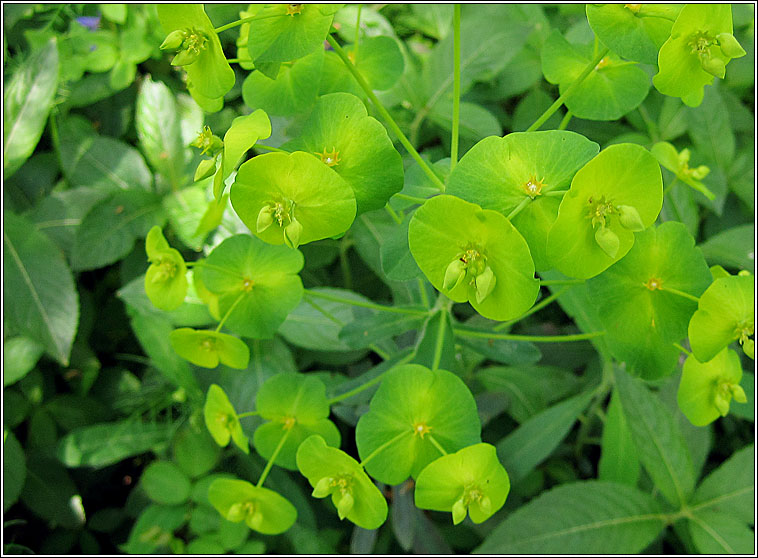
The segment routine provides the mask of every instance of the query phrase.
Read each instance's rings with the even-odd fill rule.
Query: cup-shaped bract
[[[180,64],[175,60],[175,65],[183,65],[187,72],[188,81],[194,85],[190,92],[194,96],[194,92],[207,99],[220,99],[234,86],[235,75],[225,56],[220,42],[212,23],[206,14],[202,4],[157,4],[158,16],[164,31],[168,36],[177,30],[186,34],[177,56],[185,52],[193,53],[194,60],[187,60],[188,64]]]
[[[288,500],[276,492],[262,487],[257,487],[246,481],[225,478],[216,480],[208,487],[208,499],[211,505],[227,520],[236,523],[244,521],[249,528],[263,534],[274,535],[287,531],[294,523],[297,517],[297,510]]]
[[[212,384],[208,390],[203,410],[206,427],[217,444],[222,447],[227,446],[231,439],[245,453],[249,453],[249,442],[242,429],[236,412],[223,389],[216,384]]]
[[[603,273],[587,282],[587,288],[603,328],[608,333],[603,337],[613,356],[626,364],[628,372],[649,380],[660,378],[673,372],[677,364],[679,352],[672,344],[686,336],[689,320],[696,308],[696,303],[682,295],[665,290],[672,289],[697,298],[710,284],[710,273],[702,253],[684,224],[670,221],[638,234],[634,245],[626,256]]]
[[[171,346],[178,355],[196,365],[207,368],[214,368],[218,366],[219,362],[232,368],[245,369],[249,362],[249,348],[243,341],[234,336],[211,330],[197,330],[190,328],[180,328],[171,332],[170,337]]]
[[[743,389],[739,384],[743,373],[739,357],[735,351],[724,348],[712,359],[707,362],[700,362],[694,355],[690,355],[685,362],[683,368],[677,396],[678,405],[682,412],[694,426],[705,426],[720,417],[728,414],[732,398],[739,403],[746,403],[747,399]]]
[[[414,493],[415,503],[418,508],[453,513],[453,523],[458,524],[465,518],[467,511],[474,523],[483,523],[503,506],[510,490],[510,482],[506,471],[498,459],[495,447],[485,442],[466,447],[452,454],[442,456],[425,467],[418,476]]]
[[[284,436],[287,436],[274,463],[290,470],[297,470],[296,455],[299,445],[311,435],[319,435],[331,446],[339,446],[341,441],[339,430],[328,418],[330,409],[326,396],[326,386],[317,378],[301,374],[279,374],[268,379],[260,388],[256,396],[256,408],[260,416],[267,421],[256,429],[253,440],[257,452],[266,459],[270,459]]]
[[[206,259],[195,267],[195,275],[209,292],[218,298],[218,312],[222,317],[229,313],[224,322],[226,328],[239,335],[255,338],[271,338],[288,315],[299,303],[303,292],[302,282],[297,274],[303,267],[303,255],[298,251],[282,246],[273,246],[249,235],[240,234],[227,238],[216,247]]]
[[[527,243],[507,218],[497,211],[488,210],[451,195],[440,195],[430,199],[416,211],[409,225],[409,248],[420,269],[435,287],[456,302],[468,301],[481,315],[494,320],[507,320],[517,317],[530,308],[537,296],[539,289],[538,281],[534,277],[534,266]],[[465,278],[446,289],[445,279],[449,268],[457,259],[464,263]],[[493,277],[490,291],[486,294],[477,278],[490,271]]]
[[[693,353],[700,362],[710,361],[725,347],[734,341],[739,341],[744,351],[750,358],[754,358],[754,327],[755,307],[754,290],[755,280],[753,276],[738,275],[716,279],[705,291],[699,299],[697,311],[693,314],[689,323],[688,334]]]
[[[314,154],[320,161],[341,176],[354,191],[358,214],[383,207],[392,195],[403,188],[403,169],[402,158],[393,145],[383,125],[372,117],[368,116],[364,103],[357,97],[348,93],[333,93],[320,97],[298,137],[284,145],[285,149],[302,151]]]
[[[170,247],[163,235],[160,227],[154,226],[148,233],[145,246],[148,259],[150,265],[145,276],[145,292],[155,307],[164,310],[173,310],[179,307],[184,301],[188,287],[186,276],[186,266],[183,258],[177,250]]]
[[[653,78],[653,84],[663,94],[681,98],[687,106],[699,106],[703,99],[705,85],[712,84],[714,76],[724,79],[725,67],[732,58],[743,56],[745,52],[733,37],[731,5],[727,4],[687,4],[680,12],[671,30],[671,35],[661,48],[658,55],[659,72]]]
[[[654,223],[662,207],[663,193],[661,170],[655,158],[644,148],[637,144],[615,144],[605,149],[578,171],[574,177],[570,188],[562,200],[557,217],[548,234],[547,247],[547,257],[553,266],[567,276],[579,278],[589,278],[599,274],[628,253],[634,243],[635,233],[624,226],[619,218],[619,206],[630,206],[636,210],[643,225],[647,227]],[[607,228],[618,237],[618,246],[613,257],[606,252],[596,237],[599,228]]]
[[[356,212],[356,203],[352,188],[336,172],[312,155],[304,152],[272,153],[257,156],[241,165],[231,189],[231,199],[233,207],[246,226],[260,238],[271,244],[287,243],[290,247],[342,234],[352,225]],[[259,227],[261,215],[267,213],[272,216],[271,222],[263,228]],[[292,223],[298,223],[302,228],[298,238],[292,237]]]
[[[452,373],[444,370],[431,370],[416,363],[398,366],[387,372],[371,402],[369,411],[360,417],[356,429],[356,443],[367,472],[379,481],[393,485],[401,484],[410,476],[416,478],[423,468],[440,455],[436,442],[449,452],[480,442],[480,422],[473,396],[461,379]]]
[[[472,147],[461,159],[449,177],[446,193],[477,204],[483,208],[497,211],[507,216],[527,199],[532,200],[513,218],[512,223],[526,240],[538,271],[550,268],[545,251],[547,233],[557,214],[560,198],[545,195],[552,191],[567,188],[574,174],[599,152],[597,144],[574,132],[553,130],[548,131],[510,133],[504,137],[494,136],[485,138]]]
[[[379,490],[370,479],[356,460],[338,448],[330,447],[321,436],[313,435],[301,443],[297,451],[297,467],[314,488],[313,496],[319,498],[331,496],[332,502],[337,510],[341,519],[345,518],[365,529],[376,529],[384,523],[388,514],[387,502]]]

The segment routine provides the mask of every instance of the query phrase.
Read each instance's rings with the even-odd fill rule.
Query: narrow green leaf
[[[601,456],[598,466],[598,479],[628,485],[633,487],[637,485],[640,471],[640,466],[636,448],[619,400],[618,390],[614,390],[606,414],[606,419],[603,427]]]
[[[449,310],[445,309],[437,312],[427,319],[419,333],[416,349],[416,354],[412,362],[436,369],[440,368],[452,370],[456,370],[455,347],[455,336],[452,327]]]
[[[4,429],[3,452],[3,509],[5,513],[18,499],[24,486],[26,479],[26,458],[22,447],[14,435],[10,430]]]

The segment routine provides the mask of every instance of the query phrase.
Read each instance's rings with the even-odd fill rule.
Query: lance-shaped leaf
[[[703,363],[709,361],[725,347],[734,341],[739,340],[745,353],[754,359],[754,340],[749,338],[754,335],[754,314],[755,310],[754,293],[754,277],[738,275],[716,279],[705,291],[700,298],[697,311],[692,316],[689,324],[688,333],[692,350],[696,358]]]
[[[254,435],[253,442],[258,453],[266,459],[270,459],[284,436],[287,436],[274,463],[285,468],[293,470],[297,469],[296,454],[299,446],[304,440],[312,435],[319,435],[331,446],[340,446],[341,437],[338,429],[328,418],[330,409],[326,396],[326,388],[322,381],[315,377],[299,374],[280,374],[267,380],[258,391],[256,398],[256,408],[260,416],[268,421],[257,428]]]
[[[623,259],[587,283],[603,327],[607,333],[605,338],[613,357],[625,362],[630,373],[649,379],[661,378],[675,370],[679,351],[671,345],[687,335],[687,325],[696,307],[696,302],[666,289],[671,289],[696,297],[705,290],[710,281],[711,275],[701,251],[695,247],[695,242],[684,224],[671,221],[637,234],[634,246]]]
[[[721,416],[728,414],[732,398],[739,403],[747,403],[745,392],[739,384],[743,373],[738,354],[725,347],[717,356],[705,363],[699,362],[694,356],[690,355],[685,362],[679,386],[677,399],[679,407],[684,415],[696,426],[706,426]]]
[[[456,302],[469,301],[480,314],[493,320],[507,320],[517,317],[530,308],[537,296],[539,287],[534,277],[534,266],[526,241],[502,214],[492,210],[487,210],[451,195],[443,195],[432,198],[416,211],[409,227],[409,248],[421,270],[434,286]],[[460,281],[453,281],[447,270],[459,260],[464,264]],[[481,281],[488,277],[487,268],[493,273],[489,281]]]
[[[232,205],[241,219],[253,233],[270,244],[287,244],[292,247],[345,233],[355,219],[356,203],[352,189],[337,173],[308,153],[296,152],[291,154],[279,153],[270,153],[258,156],[246,162],[240,167],[231,190]]]
[[[574,174],[599,152],[599,145],[574,132],[553,130],[549,131],[513,133],[503,137],[489,137],[480,141],[464,155],[450,176],[446,193],[454,195],[487,209],[495,210],[507,216],[520,204],[528,200],[527,205],[513,220],[513,224],[526,240],[538,270],[551,267],[546,259],[545,248],[548,230],[555,219],[561,198],[545,196],[548,192],[567,188]]]
[[[489,444],[479,443],[462,449],[453,454],[444,455],[431,463],[419,474],[415,489],[415,505],[422,509],[452,512],[455,525],[464,520],[467,512],[474,523],[481,523],[485,521],[501,508],[505,502],[510,488],[510,482],[507,473],[498,459],[495,447]]]
[[[206,14],[202,4],[158,4],[158,16],[164,31],[168,35],[175,31],[187,31],[206,41],[199,40],[202,44],[199,54],[194,61],[184,66],[187,72],[187,77],[192,86],[189,90],[191,94],[198,93],[202,98],[215,99],[222,97],[234,86],[235,78],[234,72],[226,60],[221,44],[212,23]],[[179,51],[179,56],[185,51]]]
[[[216,384],[212,384],[208,390],[203,410],[205,423],[211,435],[218,445],[224,447],[232,440],[244,453],[249,453],[249,442],[242,429],[236,412],[223,389]]]
[[[234,479],[217,479],[210,486],[208,490],[208,499],[211,504],[223,517],[229,521],[237,523],[244,521],[249,528],[266,535],[275,535],[287,531],[294,523],[297,517],[297,510],[288,500],[276,492],[266,488],[253,486],[250,482]]]
[[[606,45],[623,58],[648,64],[657,64],[659,49],[669,37],[674,20],[681,9],[682,5],[650,4],[587,4],[586,9],[587,18],[590,26],[602,43]]]
[[[285,144],[284,148],[312,153],[325,165],[330,167],[346,181],[354,191],[358,214],[383,207],[392,195],[403,188],[403,166],[401,156],[395,149],[383,125],[372,117],[368,116],[365,105],[359,98],[348,93],[334,93],[320,97],[299,137]]]
[[[571,277],[586,278],[595,276],[626,255],[634,243],[634,233],[623,225],[619,217],[619,206],[632,207],[637,213],[642,223],[646,227],[654,223],[661,209],[663,188],[660,168],[654,157],[641,146],[633,144],[616,144],[605,149],[575,174],[569,191],[562,200],[557,217],[548,234],[547,245],[547,258],[558,270]],[[596,238],[596,231],[604,226],[618,237],[618,248],[613,258],[607,254]]]
[[[671,29],[671,35],[661,48],[658,55],[659,73],[653,77],[653,84],[663,94],[682,98],[683,103],[694,107],[700,105],[703,99],[705,85],[712,84],[714,75],[723,79],[725,72],[725,67],[732,58],[742,56],[746,53],[734,39],[733,34],[731,6],[727,4],[691,4],[683,7]]]
[[[565,99],[565,106],[577,117],[593,120],[615,120],[639,106],[647,95],[649,88],[649,78],[645,71],[633,64],[623,61],[610,51],[595,67],[590,73]],[[571,44],[557,31],[553,31],[544,43],[541,53],[543,74],[550,83],[559,84],[560,94],[564,94],[594,58],[595,52],[593,44]]]
[[[218,297],[218,312],[222,317],[229,313],[224,326],[238,335],[255,338],[271,338],[291,310],[297,306],[302,296],[302,282],[297,274],[303,267],[303,258],[301,252],[282,246],[272,246],[248,235],[235,235],[226,239],[213,250],[205,261],[196,267],[195,274],[207,291]]]
[[[173,348],[180,356],[194,364],[207,368],[216,368],[220,362],[232,368],[241,369],[246,369],[249,361],[249,348],[243,341],[234,336],[211,330],[195,330],[191,328],[180,328],[173,331],[170,336],[170,341]]]
[[[356,460],[338,448],[330,447],[322,437],[315,435],[306,439],[297,450],[297,467],[314,488],[312,496],[322,498],[331,495],[332,502],[337,510],[341,519],[346,518],[364,529],[376,529],[384,523],[388,514],[387,502],[379,490],[370,479]]]
[[[186,276],[187,269],[183,258],[177,250],[170,247],[163,235],[160,227],[154,226],[148,233],[145,244],[147,256],[150,264],[145,276],[145,292],[154,306],[163,310],[173,310],[179,307],[184,301],[188,287]]]
[[[480,423],[473,397],[463,382],[452,373],[444,370],[431,370],[418,364],[406,364],[395,368],[387,373],[371,402],[369,411],[359,419],[356,430],[356,441],[359,453],[368,473],[381,482],[394,485],[400,484],[410,476],[417,477],[423,468],[440,455],[436,442],[449,452],[480,442]]]

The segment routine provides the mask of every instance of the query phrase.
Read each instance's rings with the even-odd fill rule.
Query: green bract
[[[400,155],[395,149],[383,125],[367,114],[366,107],[359,98],[348,93],[334,93],[320,97],[299,137],[284,145],[284,149],[311,152],[325,165],[329,167],[342,177],[354,191],[358,214],[383,207],[392,195],[403,188],[403,164]]]
[[[691,354],[684,363],[677,398],[678,404],[683,414],[696,426],[704,426],[712,422],[721,416],[725,416],[729,413],[730,402],[733,397],[738,403],[747,403],[745,392],[739,384],[742,377],[742,369],[738,353],[724,347],[713,359],[705,363],[700,362]]]
[[[163,310],[172,310],[178,308],[183,302],[187,293],[188,283],[186,277],[186,267],[183,257],[176,249],[170,248],[163,235],[160,227],[154,226],[148,233],[145,244],[147,256],[150,264],[145,276],[145,291],[148,297],[155,306]]]
[[[545,248],[547,233],[557,214],[560,198],[545,196],[548,192],[566,188],[575,172],[599,152],[599,146],[579,134],[568,131],[543,131],[523,133],[512,133],[504,137],[489,137],[480,141],[466,153],[450,175],[446,192],[488,209],[495,210],[507,216],[521,203],[531,200],[515,217],[512,222],[528,243],[536,268],[540,270],[551,267],[546,260]]]
[[[393,485],[400,484],[410,476],[417,477],[423,468],[441,454],[433,442],[439,443],[447,451],[455,451],[468,445],[480,442],[480,423],[474,399],[466,386],[456,375],[444,370],[431,370],[418,364],[406,364],[394,368],[387,373],[371,402],[369,411],[359,419],[356,429],[356,441],[359,453],[367,472],[379,481]]]
[[[243,341],[234,336],[210,330],[195,330],[191,328],[181,328],[171,332],[170,339],[171,345],[177,354],[196,365],[208,368],[215,368],[220,362],[232,368],[245,369],[249,361],[249,348]]]
[[[552,265],[564,274],[573,277],[588,278],[598,274],[623,257],[634,244],[634,231],[639,229],[620,217],[630,214],[645,227],[650,226],[656,219],[662,207],[662,180],[660,168],[654,157],[641,146],[633,144],[618,144],[607,147],[575,174],[569,191],[562,200],[557,217],[548,234],[547,247],[547,256]]]
[[[248,32],[248,52],[256,67],[263,63],[288,62],[306,55],[316,49],[321,48],[330,28],[334,13],[340,6],[336,5],[302,4],[271,4],[256,12],[257,19],[250,21]]]
[[[659,73],[653,77],[653,84],[663,94],[682,98],[683,102],[690,106],[699,106],[703,99],[704,86],[712,83],[714,76],[724,79],[726,66],[732,58],[744,56],[745,52],[733,36],[731,5],[725,4],[688,4],[682,9],[671,30],[671,36],[661,48],[658,57]]]
[[[409,225],[409,245],[411,253],[422,271],[434,286],[456,302],[469,301],[480,314],[493,320],[507,320],[519,316],[533,304],[539,289],[538,281],[534,279],[534,266],[526,241],[502,214],[492,210],[483,210],[479,206],[449,195],[442,195],[432,198],[416,211]]]
[[[739,340],[743,350],[750,358],[754,358],[754,340],[749,338],[754,335],[754,313],[755,309],[754,292],[755,280],[753,276],[732,276],[716,279],[700,297],[697,310],[689,322],[688,334],[693,353],[700,362],[710,361],[725,347],[734,341]]]
[[[687,325],[697,305],[694,301],[665,289],[672,289],[696,297],[705,290],[710,281],[710,273],[704,258],[685,225],[675,222],[667,222],[636,235],[635,244],[626,256],[602,274],[590,280],[587,285],[600,320],[607,334],[604,338],[614,357],[626,363],[629,372],[647,379],[655,379],[670,374],[676,367],[679,351],[671,344],[680,341],[687,333]]]
[[[356,203],[352,189],[337,173],[308,153],[296,152],[291,154],[271,153],[258,156],[241,165],[231,189],[231,199],[233,207],[243,222],[260,238],[271,244],[286,244],[291,247],[344,233],[355,219]]]
[[[270,422],[264,423],[256,429],[253,440],[256,449],[265,459],[270,459],[284,436],[287,435],[274,464],[293,470],[297,469],[296,453],[300,444],[308,437],[315,434],[320,435],[331,446],[340,446],[341,437],[338,429],[328,418],[330,410],[326,397],[324,384],[317,378],[299,374],[279,374],[266,381],[259,390],[256,397],[256,408],[260,416]]]
[[[650,4],[587,4],[586,9],[587,19],[592,29],[603,43],[619,55],[627,59],[650,64],[656,64],[659,49],[669,37],[673,22],[681,9],[682,5]]]
[[[501,508],[505,502],[510,488],[510,483],[507,473],[498,459],[495,447],[485,443],[479,443],[462,449],[453,454],[443,456],[429,464],[418,476],[415,489],[415,503],[418,508],[447,512],[452,512],[454,524],[458,524],[465,519],[467,511],[474,523],[481,523],[485,521]]]
[[[623,61],[612,53],[608,53],[596,66],[586,79],[565,98],[565,106],[577,117],[593,120],[615,120],[639,106],[647,95],[649,88],[649,77],[644,71],[635,65]],[[584,45],[572,45],[557,31],[553,31],[548,37],[542,48],[542,72],[550,83],[559,84],[560,93],[564,94],[567,89],[577,78],[594,58],[596,51],[591,43]]]
[[[218,297],[218,311],[221,316],[229,314],[224,323],[225,327],[239,335],[256,338],[268,338],[272,337],[289,312],[297,306],[302,296],[303,289],[301,280],[297,274],[303,267],[303,258],[301,252],[281,246],[272,246],[248,235],[236,235],[226,239],[213,250],[206,260],[195,268],[196,287],[199,280],[209,293]]]
[[[354,45],[345,46],[345,51],[350,59],[356,66],[373,90],[383,91],[392,88],[402,75],[404,68],[404,58],[396,39],[386,36],[366,37],[360,41],[358,60],[355,60]]]
[[[194,98],[197,92],[203,101],[217,99],[224,96],[234,85],[235,79],[234,72],[226,60],[218,37],[210,20],[201,4],[159,4],[157,8],[160,21],[164,31],[168,36],[164,48],[180,49],[171,64],[184,66],[187,72],[188,82],[193,86],[188,88]],[[180,34],[182,42],[177,46],[173,46]],[[202,102],[198,101],[202,107]]]
[[[388,511],[387,503],[381,492],[372,482],[358,462],[340,449],[328,446],[322,437],[315,435],[306,439],[297,450],[297,467],[314,488],[312,495],[318,498],[323,498],[331,495],[332,502],[337,509],[340,519],[346,518],[364,529],[376,529],[383,524],[387,517]]]
[[[213,383],[208,390],[203,412],[206,426],[211,435],[218,445],[225,447],[231,439],[244,453],[249,453],[249,442],[242,429],[236,412],[222,388]]]
[[[689,168],[690,153],[689,149],[684,149],[679,153],[672,144],[665,142],[658,142],[652,146],[651,152],[656,158],[662,166],[675,173],[676,177],[694,189],[700,192],[710,200],[715,200],[715,194],[700,181],[710,173],[710,168],[704,165],[693,168]]]
[[[248,482],[234,479],[217,479],[210,486],[208,490],[208,499],[223,517],[235,523],[244,521],[249,528],[263,534],[274,535],[287,531],[293,524],[297,517],[297,510],[289,501],[274,491],[261,487],[257,487]]]

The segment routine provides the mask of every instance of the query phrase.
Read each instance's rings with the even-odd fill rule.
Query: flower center
[[[209,352],[215,350],[215,339],[209,337],[204,339],[201,343],[201,346],[202,350]]]
[[[413,425],[413,429],[414,435],[419,437],[423,439],[425,435],[429,433],[432,429],[424,422],[419,422]]]
[[[302,4],[287,4],[287,10],[286,15],[293,16],[298,15],[302,12],[303,6]]]
[[[662,281],[659,279],[655,277],[651,277],[648,282],[643,285],[651,291],[658,290],[662,289]]]
[[[330,167],[332,167],[339,164],[340,160],[339,153],[333,146],[332,151],[327,151],[325,147],[322,152],[313,152],[318,156],[319,156],[322,162],[323,163]]]
[[[243,281],[242,285],[242,289],[247,292],[251,291],[254,284],[254,283],[251,279],[247,278],[246,277]]]
[[[525,192],[531,199],[535,199],[535,197],[541,195],[541,191],[544,185],[541,180],[537,180],[533,174],[525,184],[523,188]]]
[[[296,418],[291,416],[289,416],[284,418],[283,423],[283,429],[286,430],[290,430],[295,426],[296,422]]]

